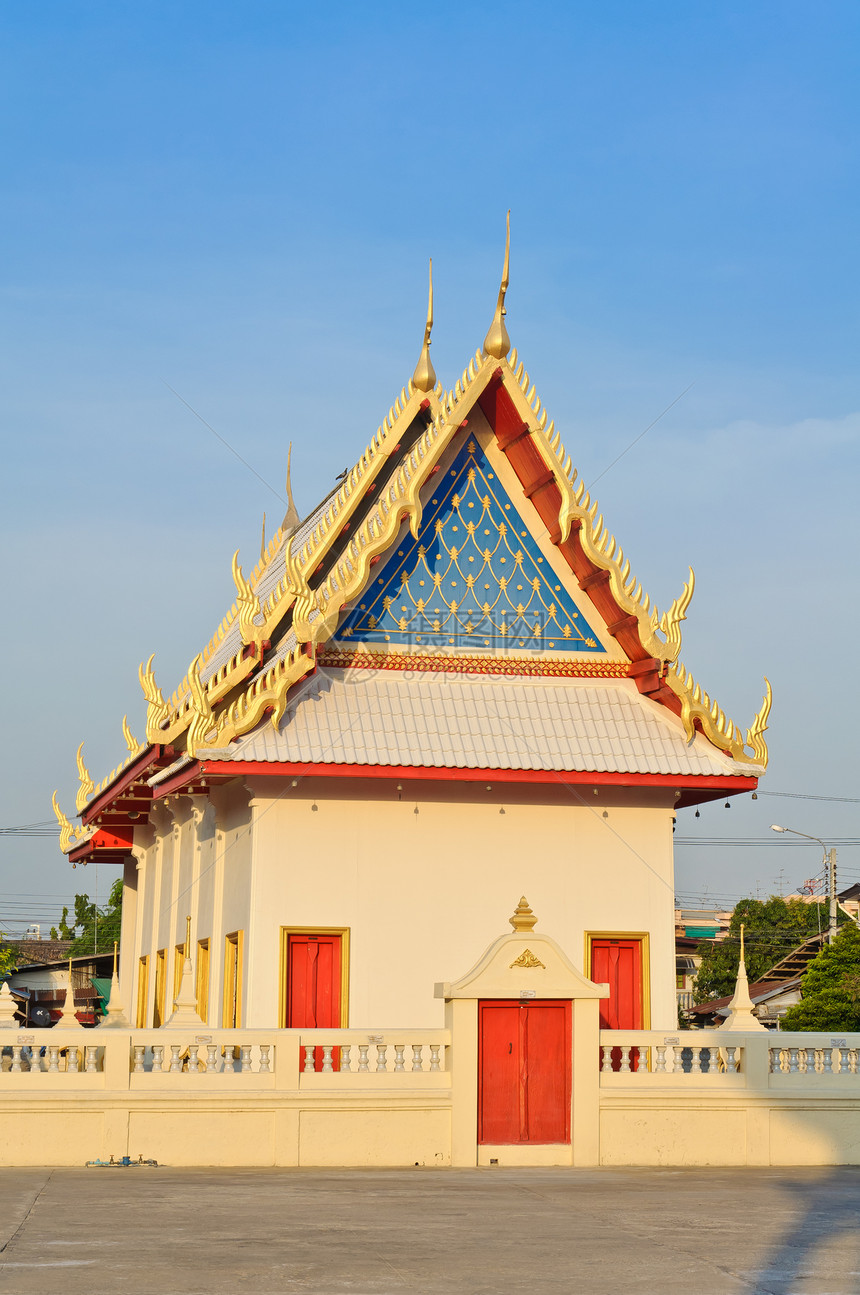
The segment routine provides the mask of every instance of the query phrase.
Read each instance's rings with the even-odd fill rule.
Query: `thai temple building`
[[[121,996],[137,1028],[163,1026],[180,991],[188,916],[197,1013],[210,1027],[438,1027],[444,1020],[437,984],[456,981],[495,938],[521,893],[579,974],[610,989],[599,1005],[604,1028],[672,1030],[676,1026],[673,831],[676,809],[753,791],[766,765],[770,687],[749,729],[736,727],[680,662],[681,632],[693,591],[692,571],[673,604],[661,613],[650,601],[576,471],[507,332],[508,249],[491,329],[450,392],[438,383],[430,357],[433,296],[418,365],[379,428],[335,490],[303,521],[292,504],[249,575],[234,557],[235,602],[167,700],[149,658],[139,673],[148,708],[142,741],[122,722],[128,758],[96,785],[79,750],[78,827],[54,801],[69,861],[124,865]],[[144,656],[159,645],[156,615]]]

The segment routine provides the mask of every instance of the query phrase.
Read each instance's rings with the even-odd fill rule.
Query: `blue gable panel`
[[[527,648],[583,652],[606,651],[540,551],[476,441],[470,437],[444,476],[436,478],[436,489],[425,508],[417,541],[409,534],[381,568],[376,568],[359,604],[347,616],[337,635],[339,640],[397,644],[407,646]]]

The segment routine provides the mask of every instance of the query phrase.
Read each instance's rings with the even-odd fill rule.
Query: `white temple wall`
[[[677,1028],[674,970],[673,792],[636,791],[613,788],[536,788],[521,784],[421,783],[393,778],[377,787],[359,780],[303,779],[295,789],[282,779],[249,779],[253,795],[255,891],[250,941],[246,944],[249,1027],[270,1027],[278,1023],[281,927],[350,928],[349,1026],[443,1025],[442,1004],[432,997],[435,982],[459,976],[474,962],[476,948],[489,944],[523,893],[539,918],[539,929],[556,938],[578,968],[584,968],[585,933],[648,934],[650,975],[645,994],[652,1028]]]

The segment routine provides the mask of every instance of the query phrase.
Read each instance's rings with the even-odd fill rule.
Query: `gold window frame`
[[[638,940],[640,944],[640,970],[642,986],[642,1028],[648,1031],[651,1027],[651,988],[650,965],[650,933],[646,931],[586,931],[584,937],[584,964],[586,976],[591,979],[592,944],[596,940]]]
[[[147,1019],[149,1000],[149,955],[143,955],[138,958],[138,976],[136,1002],[136,1028],[141,1029],[147,1028]]]
[[[195,990],[197,1011],[204,1023],[208,1023],[209,1006],[210,941],[208,937],[197,941],[197,955],[195,969]]]
[[[222,1028],[242,1028],[243,971],[244,957],[244,929],[225,934],[225,947],[222,1018]],[[231,1020],[229,990],[235,982],[235,1027]]]
[[[279,989],[279,1028],[286,1028],[287,996],[288,944],[290,935],[334,935],[341,937],[340,1028],[349,1028],[349,1015],[350,927],[300,926],[280,926]]]
[[[166,947],[156,951],[153,1014],[153,1028],[159,1028],[164,1025],[166,1016],[167,963],[166,954]],[[154,1018],[158,1015],[158,1021]]]

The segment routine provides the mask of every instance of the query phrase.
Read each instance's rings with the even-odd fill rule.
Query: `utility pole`
[[[795,829],[773,824],[770,829],[779,833],[790,833],[819,843],[823,851],[823,863],[827,871],[829,907],[828,943],[832,945],[836,937],[837,931],[836,857],[836,851],[835,847],[828,848],[826,844],[821,838],[800,832]]]
[[[831,847],[828,854],[828,879],[829,901],[829,920],[828,943],[832,945],[836,937],[837,931],[837,903],[836,880],[836,847]]]

